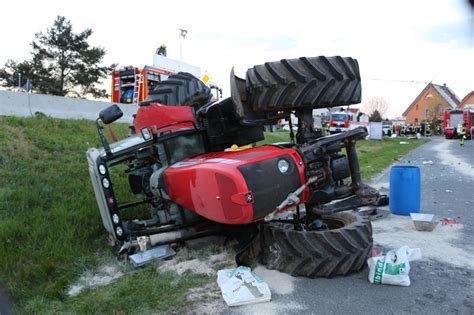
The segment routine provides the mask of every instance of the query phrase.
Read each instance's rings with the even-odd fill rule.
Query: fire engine
[[[116,103],[128,103],[137,104],[145,100],[150,92],[158,83],[167,79],[171,75],[181,72],[187,72],[201,79],[211,90],[213,96],[213,100],[217,101],[222,94],[222,90],[214,83],[212,82],[207,74],[201,75],[201,68],[165,57],[165,56],[154,54],[154,66],[144,66],[142,69],[134,66],[129,66],[116,70],[112,72],[111,102]]]
[[[344,132],[350,130],[350,124],[353,119],[353,117],[352,113],[345,111],[330,111],[329,129],[331,134],[336,133]]]
[[[466,123],[466,135],[468,139],[471,139],[474,129],[473,123],[474,121],[474,109],[456,109],[454,110],[446,110],[444,113],[444,123],[443,123],[445,139],[460,138],[459,131],[463,123]]]

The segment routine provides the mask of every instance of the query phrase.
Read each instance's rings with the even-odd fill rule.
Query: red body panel
[[[156,103],[153,103],[148,106],[143,106],[138,109],[134,122],[135,130],[138,134],[142,128],[146,127],[152,130],[156,128],[161,132],[175,129],[188,128],[192,128],[195,121],[195,118],[191,107],[187,106],[167,106]],[[177,124],[163,128],[160,127],[175,123]],[[182,121],[187,121],[189,122],[177,123]]]
[[[165,181],[170,198],[178,204],[212,221],[228,224],[245,224],[258,220],[275,209],[270,208],[260,217],[255,218],[253,205],[256,201],[248,187],[245,179],[238,167],[244,165],[282,156],[290,156],[295,163],[301,184],[305,184],[304,163],[295,149],[283,149],[271,146],[264,146],[235,152],[221,152],[205,154],[181,161],[170,166],[165,172]],[[301,196],[301,202],[305,202],[309,196],[308,188]],[[285,199],[286,196],[275,196],[279,203]],[[271,185],[276,183],[269,182],[267,189],[271,189]]]

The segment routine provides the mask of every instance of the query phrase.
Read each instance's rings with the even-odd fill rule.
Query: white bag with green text
[[[391,250],[384,256],[378,256],[369,258],[367,261],[369,268],[369,277],[368,275],[369,282],[376,284],[384,284],[404,286],[410,286],[410,280],[409,276],[410,268],[410,261],[421,259],[422,256],[420,248],[411,249],[407,246],[404,246],[396,250]]]
[[[266,302],[271,300],[271,294],[269,286],[259,276],[252,272],[250,268],[243,266],[233,269],[227,269],[219,270],[217,274],[217,283],[221,289],[222,295],[226,303],[230,306],[244,305],[253,303]]]

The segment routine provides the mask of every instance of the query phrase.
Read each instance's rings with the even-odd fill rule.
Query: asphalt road
[[[457,217],[461,224],[454,226],[439,226],[432,232],[414,232],[409,218],[391,215],[374,223],[374,239],[376,248],[386,250],[394,248],[398,241],[406,241],[408,246],[421,248],[424,258],[420,261],[412,262],[410,276],[412,283],[410,287],[403,287],[384,285],[375,285],[368,282],[368,269],[345,277],[326,279],[291,278],[280,282],[267,276],[272,293],[272,302],[228,309],[223,313],[258,314],[401,314],[409,313],[426,314],[474,314],[474,252],[473,248],[474,232],[474,200],[473,196],[474,174],[474,141],[466,141],[465,146],[461,148],[458,141],[433,138],[430,142],[411,152],[395,164],[402,165],[420,166],[422,182],[422,212],[433,213],[440,217]],[[387,171],[371,184],[383,190],[388,190],[389,172]],[[409,224],[403,235],[398,233],[398,227],[392,230],[393,237],[384,230],[391,222]],[[281,295],[281,285],[291,286],[293,288]],[[281,277],[275,273],[276,278]]]

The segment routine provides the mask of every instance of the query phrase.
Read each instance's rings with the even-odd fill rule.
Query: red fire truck
[[[444,113],[444,120],[443,124],[445,137],[446,139],[459,138],[460,136],[459,132],[461,127],[463,123],[466,123],[466,135],[468,139],[471,139],[474,129],[473,122],[474,124],[474,109],[457,109],[453,110],[446,110]]]
[[[329,121],[329,130],[331,134],[336,133],[344,132],[350,130],[350,124],[353,119],[353,117],[352,113],[345,111],[330,111],[329,116],[330,114]]]
[[[198,67],[174,60],[161,55],[154,54],[154,66],[145,66],[141,68],[129,66],[112,72],[112,78],[111,101],[115,103],[130,103],[137,104],[143,101],[147,98],[148,94],[158,82],[165,80],[171,75],[181,71],[188,72],[199,78],[210,87],[213,95],[213,100],[218,100],[223,91],[215,84],[209,81],[209,77],[206,73],[201,79],[201,71]]]
[[[148,95],[148,91],[152,90],[157,83],[166,78],[173,73],[169,71],[148,66],[141,68],[130,66],[112,72],[112,86],[111,101],[117,103],[137,103],[145,100]]]

